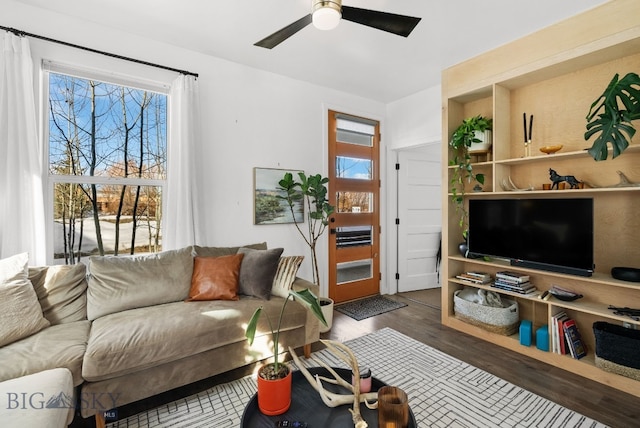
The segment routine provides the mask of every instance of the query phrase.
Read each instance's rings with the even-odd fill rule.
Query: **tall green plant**
[[[631,122],[640,119],[640,76],[635,73],[629,73],[620,80],[618,74],[616,74],[600,97],[593,102],[586,117],[587,121],[586,130],[584,137],[587,141],[592,135],[599,134],[588,152],[596,161],[608,159],[608,143],[612,145],[612,157],[614,158],[621,154],[628,146],[636,131]]]
[[[298,173],[299,181],[294,180],[292,173],[287,172],[279,183],[279,190],[284,191],[285,195],[277,198],[285,200],[288,204],[296,227],[310,249],[311,255],[313,275],[313,283],[319,286],[319,271],[316,252],[317,241],[324,232],[329,222],[329,218],[334,212],[334,206],[330,204],[327,198],[327,190],[326,185],[329,181],[329,179],[318,174],[308,176],[303,172]],[[302,203],[305,207],[307,222],[306,230],[303,230],[296,218],[294,210],[295,203]]]
[[[309,310],[327,327],[327,323],[322,312],[318,298],[308,289],[300,291],[290,290],[288,295],[284,300],[276,326],[275,327],[270,317],[265,313],[272,337],[274,360],[272,373],[265,375],[270,379],[275,379],[283,376],[280,373],[279,348],[279,337],[284,313],[288,302],[293,298]],[[263,308],[259,307],[253,314],[245,330],[245,336],[248,340],[251,346],[254,341],[258,322],[262,313]]]
[[[480,115],[464,119],[459,127],[455,130],[448,145],[453,149],[453,156],[448,165],[454,166],[450,183],[451,200],[456,204],[456,212],[460,218],[459,225],[465,235],[466,233],[466,225],[467,213],[464,207],[465,182],[471,182],[474,180],[483,185],[486,177],[482,173],[474,174],[470,155],[468,151],[473,143],[482,142],[475,135],[476,131],[483,132],[487,130],[492,130],[493,120]]]

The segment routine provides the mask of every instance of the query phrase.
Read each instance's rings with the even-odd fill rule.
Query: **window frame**
[[[50,144],[49,140],[50,114],[49,93],[50,81],[49,77],[51,73],[61,74],[85,80],[96,80],[102,82],[160,94],[166,96],[166,165],[170,162],[169,158],[170,132],[170,84],[118,73],[100,70],[43,59],[41,63],[41,112],[42,159],[43,197],[45,208],[45,229],[46,263],[50,265],[55,264],[54,253],[55,244],[54,239],[54,211],[53,207],[55,186],[60,183],[89,184],[112,186],[122,185],[133,186],[158,186],[164,195],[169,178],[167,174],[164,179],[126,177],[112,177],[100,176],[51,174],[50,169]],[[161,206],[162,211],[166,213],[166,201],[163,196]]]

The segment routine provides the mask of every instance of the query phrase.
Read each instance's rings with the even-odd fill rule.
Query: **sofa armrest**
[[[308,310],[305,325],[305,344],[311,344],[317,342],[320,337],[320,322],[312,312]],[[300,291],[308,288],[314,295],[319,296],[319,286],[307,280],[297,277],[293,283],[292,288],[297,291]]]
[[[71,370],[64,368],[55,368],[0,382],[0,395],[4,402],[0,409],[0,419],[3,427],[67,427],[73,421],[76,399]],[[3,400],[8,397],[6,405]]]

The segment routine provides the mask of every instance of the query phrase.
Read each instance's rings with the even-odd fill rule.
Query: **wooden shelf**
[[[489,284],[476,284],[469,281],[465,281],[454,277],[449,279],[449,282],[456,283],[462,286],[467,286],[495,292],[499,294],[542,305],[576,311],[590,314],[614,321],[624,322],[640,326],[640,321],[624,316],[615,315],[613,310],[608,309],[608,305],[603,303],[584,302],[579,299],[571,302],[563,301],[552,296],[549,300],[543,300],[538,297],[546,290],[540,289],[534,293],[527,295],[500,289]]]
[[[564,152],[560,151],[549,155],[543,154],[525,157],[500,160],[496,160],[492,163],[506,165],[512,165],[529,164],[539,162],[545,162],[561,160],[585,158],[590,159],[591,157],[586,150],[582,150],[578,151],[572,151]],[[640,152],[640,145],[630,145],[625,151],[625,153],[636,153]],[[609,148],[609,157],[613,151]]]
[[[609,305],[640,308],[640,284],[616,280],[608,274],[613,266],[640,266],[640,247],[637,243],[640,227],[640,209],[639,186],[617,187],[618,171],[622,171],[632,182],[640,182],[640,144],[633,144],[615,159],[595,162],[584,148],[592,144],[584,140],[585,116],[591,104],[600,95],[615,73],[622,74],[640,69],[640,3],[636,0],[619,0],[605,3],[557,24],[444,70],[442,78],[443,110],[443,185],[442,199],[443,213],[442,250],[443,299],[442,322],[448,326],[547,363],[640,397],[640,381],[605,371],[595,365],[595,337],[592,330],[593,321],[603,321],[620,325],[627,322],[640,328],[640,321],[614,314]],[[561,198],[588,197],[594,199],[594,256],[596,272],[589,278],[510,265],[507,259],[467,259],[457,254],[460,237],[459,219],[448,185],[454,165],[449,165],[451,150],[447,142],[462,119],[479,114],[494,118],[493,145],[486,161],[472,162],[473,171],[485,174],[484,192],[465,191],[465,201],[478,198]],[[520,345],[517,335],[508,337],[492,333],[457,319],[453,309],[453,294],[465,286],[493,291],[519,302],[521,316],[528,316],[535,325],[550,324],[552,315],[565,310],[576,322],[588,348],[588,355],[580,360]],[[553,297],[546,300],[498,289],[488,284],[480,285],[457,279],[456,275],[471,270],[494,273],[506,269],[531,275],[532,282],[541,293],[556,284],[583,294],[583,298],[568,303]],[[541,190],[542,183],[548,183],[549,167],[592,185],[583,189]],[[522,111],[535,115],[533,156],[523,157],[522,128]],[[537,151],[542,142],[564,145],[563,149],[550,156]],[[521,187],[533,185],[535,190],[504,191],[501,184],[510,178]]]

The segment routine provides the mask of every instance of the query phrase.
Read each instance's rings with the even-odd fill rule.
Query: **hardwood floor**
[[[344,341],[389,326],[395,330],[521,387],[607,425],[621,428],[640,427],[640,399],[607,386],[584,378],[533,359],[473,337],[444,326],[440,323],[440,289],[422,291],[386,296],[392,299],[405,302],[408,306],[371,318],[360,321],[356,321],[334,310],[333,328],[321,337]]]
[[[444,326],[440,322],[440,289],[429,290],[386,296],[394,300],[405,302],[408,306],[361,321],[356,321],[334,310],[333,325],[331,331],[321,334],[322,338],[344,341],[387,327],[393,329],[530,391],[614,428],[625,428],[640,427],[640,399],[593,381],[581,377]],[[250,373],[253,367],[239,369],[118,409],[120,419],[204,390],[214,385],[230,381]],[[93,419],[82,420],[78,415],[71,427],[93,427]],[[315,343],[311,349],[320,350],[323,345]]]

